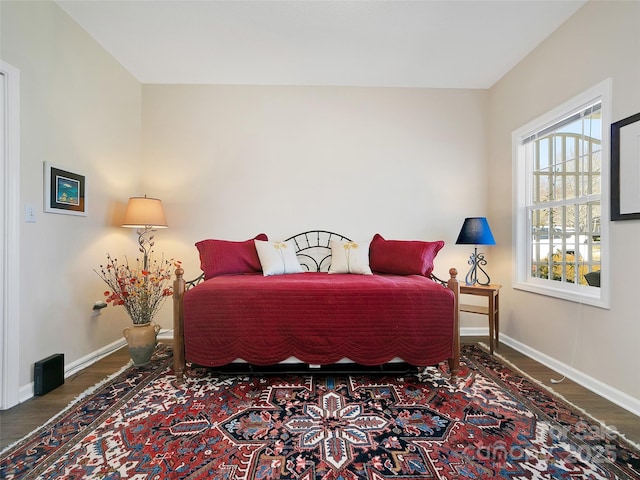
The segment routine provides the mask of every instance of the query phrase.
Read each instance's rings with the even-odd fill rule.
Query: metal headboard
[[[308,271],[319,272],[324,272],[328,271],[331,263],[331,241],[351,241],[350,239],[340,234],[323,230],[312,230],[295,235],[285,240],[295,246],[297,256],[301,266]]]
[[[341,241],[352,241],[343,235],[323,230],[314,230],[297,234],[285,240],[295,246],[297,256],[301,266],[308,271],[321,272],[327,272],[331,263],[331,248],[330,243],[332,240]],[[190,289],[195,286],[204,281],[204,273],[196,278],[185,282],[185,291]]]

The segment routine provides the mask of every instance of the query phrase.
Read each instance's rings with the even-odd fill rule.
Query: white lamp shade
[[[166,217],[163,208],[161,200],[153,198],[149,198],[145,197],[130,197],[124,217],[123,227],[136,228],[168,228]]]

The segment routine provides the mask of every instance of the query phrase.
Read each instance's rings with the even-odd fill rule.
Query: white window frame
[[[513,288],[608,309],[610,294],[609,221],[610,217],[610,135],[611,113],[611,79],[607,79],[602,82],[538,118],[530,122],[512,133],[513,189],[514,218],[513,231]],[[532,194],[530,187],[532,170],[525,160],[525,148],[522,141],[542,129],[552,126],[578,110],[583,109],[597,101],[601,101],[602,127],[601,157],[600,218],[601,237],[600,238],[601,284],[600,288],[533,277],[531,274],[532,248],[531,230],[527,210]]]

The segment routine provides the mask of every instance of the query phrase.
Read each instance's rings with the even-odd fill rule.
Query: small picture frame
[[[45,212],[71,215],[87,216],[86,193],[86,179],[84,175],[74,173],[52,165],[48,162],[44,162],[44,208]]]

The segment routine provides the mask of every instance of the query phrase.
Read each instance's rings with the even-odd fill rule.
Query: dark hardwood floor
[[[62,410],[73,400],[87,389],[118,370],[128,362],[129,356],[126,348],[122,348],[87,368],[66,379],[63,385],[43,396],[33,398],[8,410],[0,411],[0,450],[17,441],[47,421]],[[567,379],[557,384],[552,384],[550,379],[558,379],[560,375],[535,361],[504,345],[500,345],[498,353],[540,382],[553,389],[571,402],[610,426],[614,427],[631,441],[640,444],[640,418]],[[462,337],[463,344],[481,341],[487,343],[488,339],[481,337]]]
[[[615,429],[630,441],[640,446],[640,417],[592,392],[569,379],[565,379],[558,383],[552,383],[551,379],[557,380],[562,379],[562,375],[517,351],[501,343],[496,353],[500,355],[520,369],[547,387],[561,395],[567,400],[610,427]],[[462,343],[484,342],[488,346],[488,337],[462,337]],[[597,427],[596,422],[589,424]]]
[[[46,422],[62,410],[72,401],[88,389],[123,367],[130,359],[127,348],[121,348],[85,369],[65,379],[65,384],[42,396],[32,398],[8,410],[0,411],[0,450],[15,442]]]

